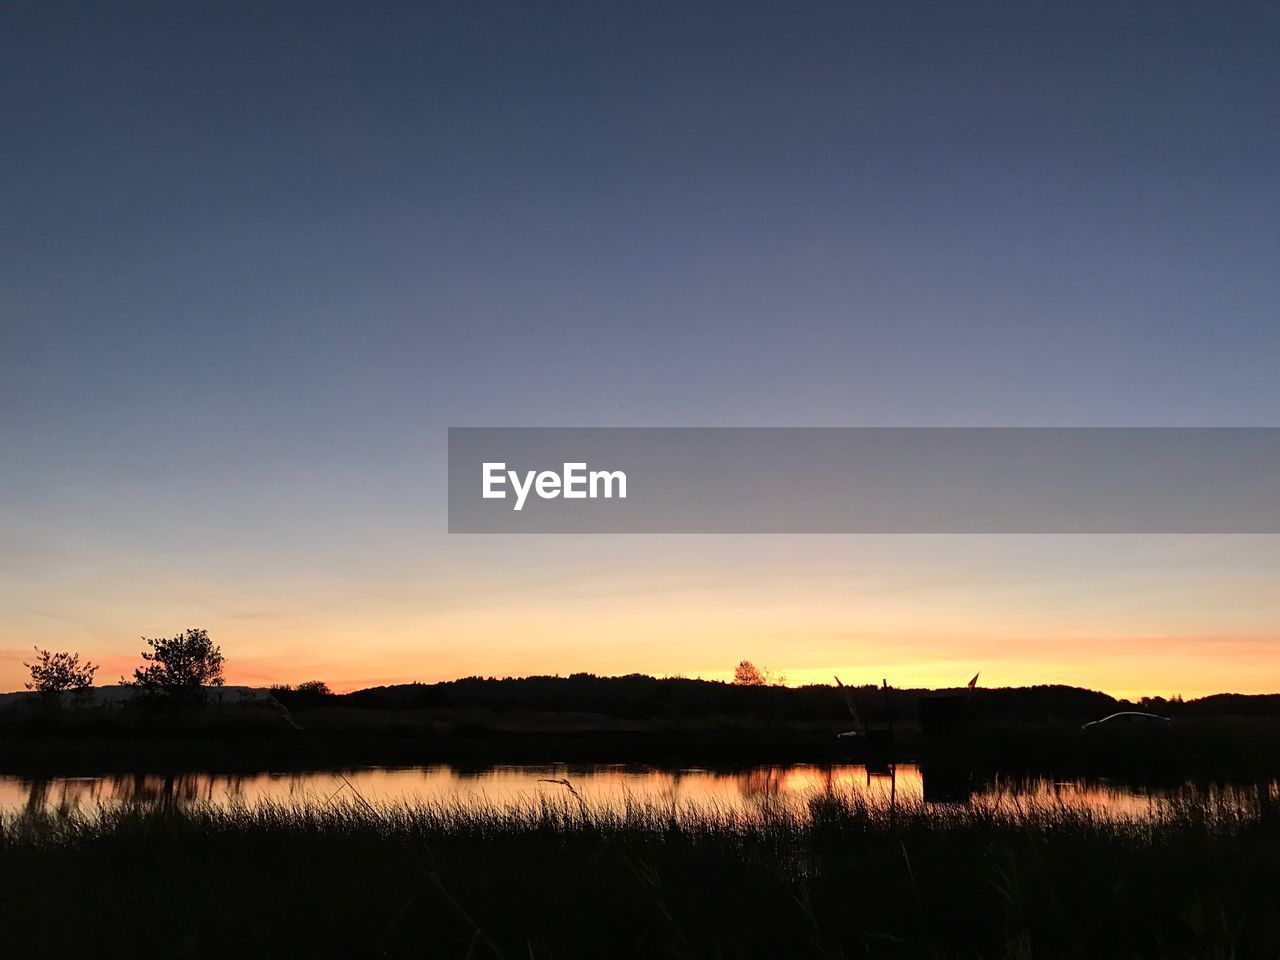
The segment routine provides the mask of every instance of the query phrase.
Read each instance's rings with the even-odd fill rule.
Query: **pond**
[[[801,812],[810,798],[830,790],[859,797],[874,805],[922,803],[941,812],[965,803],[1011,809],[1052,806],[1109,818],[1151,818],[1183,801],[1210,802],[1228,808],[1248,808],[1259,789],[1277,794],[1277,783],[1233,787],[1149,789],[1102,781],[999,777],[974,783],[966,777],[926,775],[917,764],[898,764],[876,769],[861,765],[788,765],[729,769],[673,768],[631,764],[564,765],[554,764],[468,768],[440,765],[417,767],[370,767],[344,770],[235,774],[196,772],[177,774],[118,774],[90,777],[0,777],[0,813],[13,814],[28,810],[77,810],[88,815],[106,805],[167,802],[202,803],[224,807],[270,802],[294,805],[364,800],[373,805],[430,803],[498,807],[581,798],[594,808],[621,811],[631,804],[744,813],[788,805]]]

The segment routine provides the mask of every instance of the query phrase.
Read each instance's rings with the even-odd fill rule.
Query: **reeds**
[[[881,805],[835,791],[812,796],[807,808],[765,804],[750,810],[638,802],[605,807],[573,793],[507,803],[414,802],[373,806],[347,794],[322,802],[244,806],[122,804],[94,812],[32,812],[0,822],[0,951],[15,956],[613,957],[1248,957],[1280,954],[1280,826],[1273,787],[1260,786],[1251,800],[1190,793],[1142,818],[1103,817],[1059,804]]]

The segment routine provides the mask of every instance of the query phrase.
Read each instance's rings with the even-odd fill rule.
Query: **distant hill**
[[[112,684],[92,687],[85,691],[64,691],[58,698],[65,704],[93,707],[111,707],[123,704],[138,694],[136,688],[119,684]],[[206,701],[213,704],[231,704],[262,701],[268,697],[268,691],[246,686],[226,686],[208,688]],[[0,710],[36,703],[41,695],[30,690],[0,694]]]
[[[1280,694],[1249,695],[1230,693],[1220,693],[1181,703],[1173,703],[1168,705],[1169,712],[1192,715],[1280,716]]]
[[[589,713],[629,719],[690,719],[749,715],[789,721],[841,721],[849,718],[844,698],[833,685],[809,685],[797,687],[743,686],[717,681],[677,678],[660,679],[640,674],[617,677],[577,674],[566,677],[485,678],[473,677],[431,684],[410,684],[370,688],[331,698],[333,702],[353,707],[390,710],[401,709],[484,708],[497,712],[524,711]],[[870,685],[848,688],[859,714],[866,719],[892,714],[896,721],[913,722],[920,697],[963,696],[971,698],[984,716],[1027,721],[1091,719],[1132,705],[1101,693],[1063,685],[969,690],[882,689]]]
[[[226,705],[261,701],[272,695],[291,708],[325,706],[364,710],[482,710],[498,714],[539,713],[596,715],[624,720],[693,720],[749,717],[772,721],[844,722],[850,718],[844,697],[833,685],[819,684],[795,687],[743,686],[720,681],[680,678],[659,678],[638,674],[610,677],[583,674],[502,678],[469,677],[450,681],[372,687],[345,694],[324,694],[235,686],[210,689],[210,701]],[[1121,710],[1142,709],[1170,716],[1280,716],[1280,694],[1249,695],[1224,693],[1187,701],[1152,698],[1135,703],[1098,692],[1063,684],[1002,688],[890,688],[887,692],[871,684],[847,688],[859,715],[866,720],[891,718],[907,724],[917,720],[919,700],[933,698],[966,698],[983,718],[1021,722],[1081,722]],[[135,692],[128,686],[107,685],[91,689],[87,705],[109,706],[126,702]],[[34,702],[38,695],[24,691],[0,695],[0,710]]]

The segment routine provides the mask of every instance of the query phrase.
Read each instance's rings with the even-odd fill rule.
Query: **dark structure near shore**
[[[917,716],[922,733],[928,738],[944,738],[968,731],[973,725],[977,717],[977,709],[971,690],[963,694],[922,694],[917,701]]]

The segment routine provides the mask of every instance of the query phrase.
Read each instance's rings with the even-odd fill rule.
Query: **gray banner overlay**
[[[450,533],[1280,533],[1280,428],[449,428],[448,511]]]

